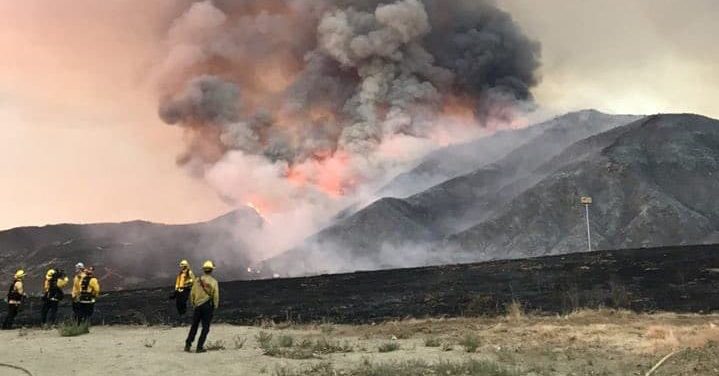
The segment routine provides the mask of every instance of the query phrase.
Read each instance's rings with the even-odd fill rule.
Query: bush
[[[299,343],[296,345],[300,348],[306,349],[311,348],[313,347],[313,343],[311,340],[307,339],[304,339]]]
[[[156,340],[154,339],[145,339],[143,343],[144,347],[148,348],[152,348],[156,344]]]
[[[266,349],[270,347],[271,347],[271,343],[273,335],[269,333],[262,331],[260,331],[255,337],[259,347],[262,349]]]
[[[348,353],[353,351],[353,347],[347,342],[339,343],[341,342],[329,341],[327,338],[323,337],[313,343],[312,349],[316,353],[322,354],[339,353]]]
[[[382,344],[378,347],[378,351],[381,353],[392,352],[400,349],[400,344],[397,342],[393,341],[391,342],[387,342],[383,344]]]
[[[323,337],[315,341],[305,339],[296,344],[293,338],[289,336],[281,336],[274,342],[268,342],[268,344],[262,347],[263,351],[263,355],[292,359],[308,359],[315,358],[317,354],[344,353],[348,353],[353,351],[353,347],[347,342],[342,343],[338,342],[330,341]]]
[[[440,347],[441,343],[439,339],[435,337],[427,337],[429,338],[425,338],[424,343],[425,347]]]
[[[479,337],[473,334],[469,333],[462,338],[462,340],[458,343],[465,348],[465,352],[471,353],[475,352],[478,347],[479,347],[480,341]]]
[[[84,322],[79,324],[74,321],[68,321],[63,323],[58,327],[58,331],[61,336],[66,337],[72,337],[90,333],[89,332],[89,322]]]
[[[451,343],[447,342],[443,342],[440,347],[440,350],[446,352],[451,351],[453,350],[453,346]]]
[[[288,348],[293,346],[294,342],[294,338],[291,336],[287,335],[283,335],[277,338],[277,345],[280,347]]]
[[[246,338],[239,335],[237,335],[233,337],[233,341],[234,343],[235,349],[241,349],[243,348],[245,344],[247,339]]]
[[[205,344],[204,349],[208,351],[214,351],[225,350],[225,342],[221,340],[216,340],[218,341],[209,341]]]

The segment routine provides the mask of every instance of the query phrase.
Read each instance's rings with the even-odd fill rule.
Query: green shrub
[[[469,333],[467,333],[462,339],[459,343],[462,347],[463,346],[466,352],[471,353],[475,352],[478,347],[479,347],[480,341],[479,337],[473,334]]]
[[[261,349],[265,349],[271,347],[272,343],[271,343],[273,336],[271,333],[263,332],[265,331],[261,331],[255,336],[256,342],[257,340],[258,345]]]
[[[247,339],[246,338],[239,335],[237,335],[233,337],[233,341],[234,343],[235,349],[241,349],[243,348],[245,344]]]
[[[339,353],[348,353],[353,351],[353,347],[347,342],[342,342],[342,343],[335,341],[329,341],[327,338],[323,337],[313,343],[312,349],[316,353],[322,354]]]
[[[400,349],[400,345],[398,342],[392,341],[391,342],[387,342],[382,344],[378,347],[378,352],[383,353],[395,351]]]
[[[74,321],[67,321],[59,325],[58,330],[59,334],[64,337],[72,337],[90,333],[89,332],[89,322],[84,322],[79,324]]]
[[[314,341],[305,339],[296,344],[292,337],[286,336],[290,339],[283,339],[284,336],[278,338],[276,342],[271,342],[267,345],[263,347],[263,354],[268,356],[292,359],[307,359],[316,358],[318,354],[343,353],[351,352],[355,349],[347,342],[342,343],[331,341],[323,337]]]
[[[280,347],[289,348],[287,347],[292,347],[294,343],[294,338],[291,336],[287,335],[283,335],[277,338],[277,345]]]
[[[204,349],[208,351],[214,351],[225,350],[225,342],[221,340],[216,340],[218,341],[209,341],[205,344]]]
[[[435,337],[427,337],[426,339],[425,337],[424,343],[425,347],[440,347],[441,343],[439,339]]]

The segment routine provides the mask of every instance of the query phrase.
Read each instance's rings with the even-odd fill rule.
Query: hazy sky
[[[0,1],[0,109],[0,228],[62,222],[87,222],[141,219],[175,223],[207,219],[229,210],[204,183],[189,176],[175,165],[175,158],[182,149],[182,134],[178,129],[161,124],[156,115],[157,100],[152,84],[152,68],[159,57],[162,31],[177,11],[178,2],[172,0],[136,1],[57,0]],[[712,0],[604,0],[590,1],[562,0],[500,0],[499,5],[511,12],[527,33],[542,43],[542,82],[534,93],[545,114],[592,107],[618,113],[695,112],[719,118],[719,46],[717,42],[719,2]]]

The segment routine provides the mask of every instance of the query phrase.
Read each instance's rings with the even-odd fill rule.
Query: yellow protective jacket
[[[191,288],[193,284],[195,277],[192,271],[188,268],[187,270],[180,271],[176,277],[175,288],[176,291],[183,291],[184,289]]]
[[[84,272],[80,272],[74,276],[72,289],[71,296],[74,302],[78,300],[81,290],[81,284],[83,277],[84,279],[85,274]]]
[[[198,307],[211,299],[215,308],[219,307],[219,288],[217,280],[210,275],[206,274],[197,278],[191,289],[190,300],[193,307]]]
[[[78,298],[78,302],[83,303],[94,303],[96,298],[100,295],[100,286],[98,281],[96,277],[92,276],[85,275],[80,282],[80,292]]]

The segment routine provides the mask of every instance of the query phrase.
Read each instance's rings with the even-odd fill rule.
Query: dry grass
[[[334,376],[338,375],[355,376],[408,376],[431,375],[444,375],[449,376],[458,375],[481,376],[512,376],[518,374],[492,362],[476,360],[470,360],[459,362],[442,361],[435,363],[429,363],[418,360],[399,362],[377,363],[366,360],[359,365],[348,369],[336,369],[331,362],[323,362],[298,370],[294,370],[287,367],[278,367],[273,375],[278,376]]]
[[[719,315],[639,314],[624,310],[603,309],[598,310],[577,310],[567,315],[539,316],[524,312],[520,319],[493,317],[411,320],[404,320],[373,325],[332,325],[331,335],[323,334],[318,325],[296,325],[289,329],[263,329],[259,327],[242,327],[220,324],[212,332],[210,339],[234,345],[234,350],[212,354],[211,368],[218,374],[227,374],[239,362],[248,367],[247,374],[270,374],[281,364],[289,374],[306,375],[324,375],[330,368],[337,375],[384,375],[380,371],[392,375],[446,375],[437,371],[451,369],[434,367],[440,360],[457,366],[476,359],[497,364],[503,369],[516,370],[518,374],[553,375],[642,375],[667,354],[675,350],[681,351],[664,364],[657,375],[716,375],[719,364],[719,328],[712,322],[719,322]],[[109,355],[89,365],[88,371],[101,373],[120,350],[132,357],[157,357],[148,364],[169,372],[202,372],[177,348],[186,335],[186,330],[178,329],[94,327],[92,334],[72,343],[80,351]],[[55,364],[44,366],[44,357],[37,358],[33,349],[55,345],[43,337],[48,333],[31,330],[26,337],[18,338],[16,333],[0,333],[1,340],[22,342],[22,346],[8,346],[6,356],[34,360],[39,369],[60,371],[72,375],[72,369]],[[146,337],[155,340],[151,352],[141,345]],[[59,352],[68,345],[65,340],[57,342]],[[412,364],[417,360],[428,362],[421,367]],[[368,359],[372,367],[363,367],[363,359]],[[459,368],[465,376],[467,368]],[[119,342],[132,344],[128,347]]]
[[[517,300],[513,300],[510,304],[508,304],[506,309],[507,311],[505,318],[509,321],[514,322],[522,321],[525,317],[525,313],[523,305]]]

